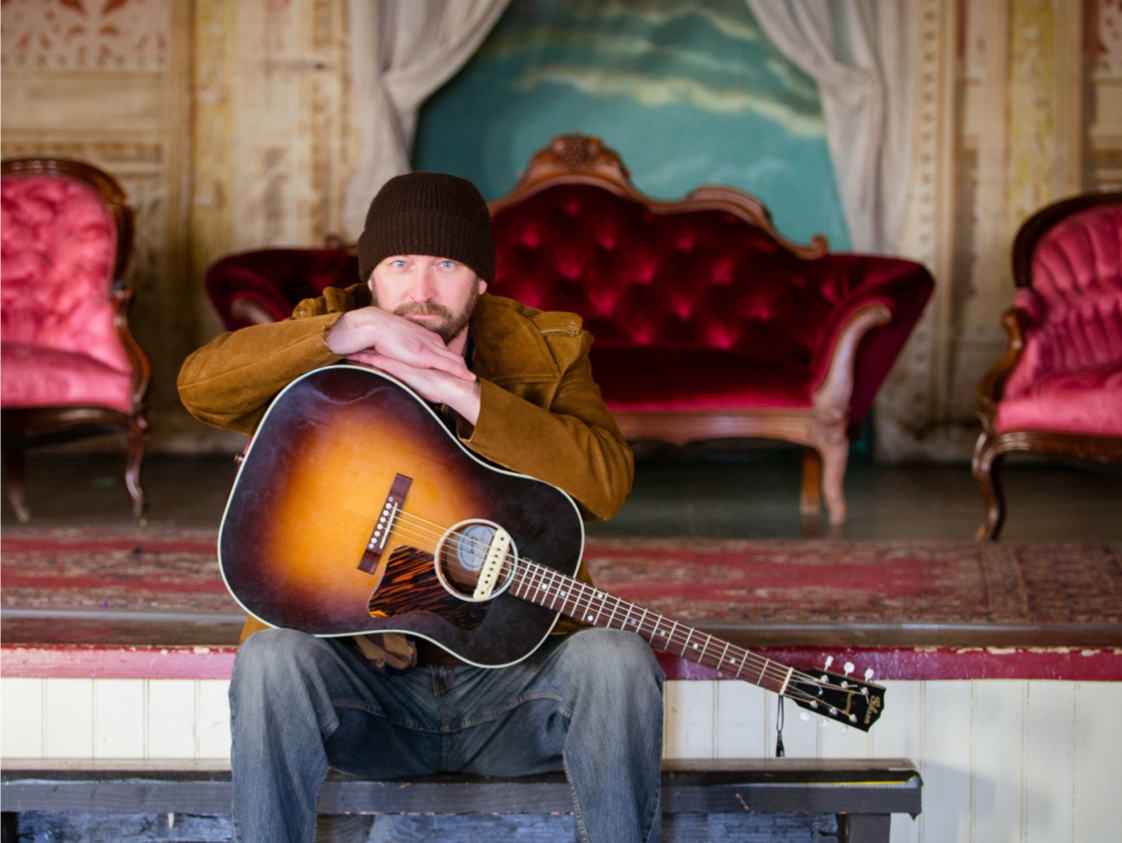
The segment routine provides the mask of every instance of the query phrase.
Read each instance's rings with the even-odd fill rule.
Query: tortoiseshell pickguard
[[[371,616],[377,618],[398,618],[412,613],[423,612],[435,614],[461,629],[473,629],[483,622],[489,604],[463,601],[457,598],[444,588],[436,574],[435,563],[433,554],[408,546],[399,546],[392,551],[380,584],[371,595],[368,606]]]

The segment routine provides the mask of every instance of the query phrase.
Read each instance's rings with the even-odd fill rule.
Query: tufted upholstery
[[[124,315],[131,292],[118,283],[131,247],[132,216],[120,187],[108,174],[82,163],[48,159],[4,161],[0,192],[0,319],[3,325],[0,346],[0,408],[4,415],[5,446],[18,470],[22,467],[22,446],[48,436],[99,431],[106,425],[129,430],[137,475],[144,437],[143,400],[148,380],[148,361],[128,331]],[[24,515],[21,477],[9,486],[17,511]],[[139,514],[144,505],[135,474],[129,480],[135,487],[134,507]]]
[[[979,530],[979,538],[995,538],[1004,516],[996,461],[1008,450],[1031,450],[1099,459],[1122,459],[1122,194],[1090,194],[1058,202],[1038,212],[1023,225],[1014,243],[1014,272],[1017,288],[1004,320],[1010,336],[1010,352],[983,378],[978,391],[983,429],[975,449],[974,470],[987,504],[987,516]]]
[[[3,336],[0,402],[4,408],[64,404],[104,403],[123,412],[131,411],[131,365],[113,326],[109,284],[114,265],[117,239],[115,221],[101,198],[89,185],[48,175],[7,176],[1,185],[2,291],[0,306]]]
[[[892,359],[882,357],[882,346],[900,348],[930,294],[930,279],[912,263],[893,259],[846,254],[806,259],[782,246],[774,236],[730,212],[716,209],[654,214],[644,202],[586,184],[560,184],[495,212],[493,226],[499,254],[498,273],[491,290],[538,308],[578,312],[596,339],[593,355],[597,379],[612,410],[696,410],[809,407],[828,372],[837,333],[859,307],[878,300],[904,313],[878,342],[861,348],[856,366],[868,376],[856,381],[848,420],[863,421]]]
[[[498,248],[497,276],[490,289],[535,307],[577,312],[596,340],[591,352],[594,374],[605,398],[628,438],[686,442],[729,437],[776,438],[807,446],[802,502],[804,513],[817,514],[822,483],[832,525],[846,518],[842,483],[848,452],[847,430],[867,417],[877,391],[920,316],[934,286],[930,274],[918,263],[887,257],[829,253],[823,237],[804,247],[788,242],[773,227],[766,209],[756,198],[728,187],[703,186],[681,201],[657,201],[635,190],[618,155],[594,137],[563,136],[535,154],[512,193],[492,202],[493,232]]]

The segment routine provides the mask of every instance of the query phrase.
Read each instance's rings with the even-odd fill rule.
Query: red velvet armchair
[[[1098,193],[1069,198],[1039,210],[1020,227],[1012,251],[1015,290],[1012,306],[1002,317],[1010,341],[1006,355],[982,378],[977,391],[982,427],[971,465],[984,499],[985,515],[976,535],[980,539],[997,539],[1006,515],[999,469],[1005,453],[1023,451],[1101,461],[1122,461],[1122,193]]]
[[[933,288],[933,278],[920,264],[893,258],[829,252],[821,235],[805,248],[785,240],[773,227],[766,209],[754,196],[728,187],[702,186],[680,201],[655,201],[636,190],[618,155],[592,136],[562,136],[535,154],[512,193],[491,203],[494,236],[498,245],[497,277],[490,290],[539,308],[577,311],[596,340],[591,357],[596,379],[625,436],[678,444],[725,438],[777,439],[805,446],[801,510],[816,518],[824,491],[830,524],[841,525],[847,517],[843,485],[851,433],[868,416],[876,393],[921,314]]]
[[[0,344],[0,414],[9,481],[9,501],[22,521],[30,517],[25,501],[25,448],[120,430],[127,436],[126,483],[136,518],[143,522],[147,502],[139,478],[149,430],[144,405],[150,377],[150,362],[129,331],[127,316],[133,290],[122,280],[132,246],[133,214],[124,190],[112,176],[87,163],[61,159],[35,158],[4,161],[0,167],[2,210],[0,269],[3,332]]]

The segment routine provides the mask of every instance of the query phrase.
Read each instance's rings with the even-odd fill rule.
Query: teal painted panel
[[[514,0],[477,53],[422,109],[414,155],[414,169],[452,172],[474,181],[488,199],[506,194],[533,153],[557,135],[577,131],[597,136],[619,152],[639,189],[656,198],[676,200],[701,183],[726,184],[750,191],[768,206],[781,233],[802,243],[818,232],[826,235],[836,251],[850,246],[827,145],[817,84],[790,62],[768,41],[743,0]]]

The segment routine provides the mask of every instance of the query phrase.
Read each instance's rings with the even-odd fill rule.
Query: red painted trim
[[[829,657],[834,657],[830,672],[843,673],[846,662],[855,664],[854,673],[860,679],[868,667],[874,669],[873,680],[904,680],[1038,679],[1076,681],[1122,681],[1122,649],[1024,648],[859,648],[852,650],[829,650],[817,648],[791,648],[753,651],[760,655],[805,671],[820,669]],[[205,647],[99,646],[12,644],[0,647],[0,675],[7,677],[72,678],[224,679],[230,678],[236,646]],[[658,659],[669,679],[679,680],[724,678],[706,668],[661,652]]]
[[[885,647],[850,649],[793,648],[760,650],[752,652],[804,671],[822,669],[830,657],[833,661],[828,670],[834,673],[844,673],[847,661],[854,665],[853,674],[862,679],[867,668],[873,670],[872,681],[889,680],[938,680],[1023,679],[1081,681],[1122,681],[1122,648],[1015,648]],[[669,679],[705,679],[724,678],[708,669],[676,657],[659,654],[660,662]]]

